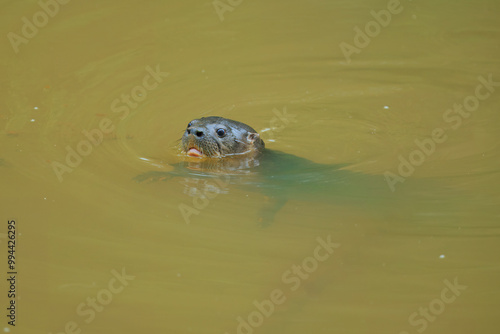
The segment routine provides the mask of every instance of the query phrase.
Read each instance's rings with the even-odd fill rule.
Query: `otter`
[[[207,182],[220,179],[221,175],[225,177],[228,188],[233,186],[263,193],[266,199],[258,220],[264,225],[269,225],[274,219],[275,215],[290,199],[319,201],[326,200],[330,203],[367,206],[388,207],[393,205],[383,201],[392,201],[395,196],[387,186],[383,175],[370,175],[348,170],[346,164],[322,164],[284,152],[268,149],[256,130],[248,125],[234,120],[216,116],[210,116],[189,121],[181,140],[180,150],[183,161],[172,165],[173,170],[166,172],[155,171],[142,174],[134,178],[140,182],[147,180],[158,180],[167,181],[175,177],[198,180],[203,179]]]
[[[253,128],[243,123],[217,116],[211,116],[193,120],[188,123],[186,130],[182,138],[182,149],[188,156],[199,157],[207,157],[211,158],[215,157],[222,158],[235,155],[242,155],[262,152],[265,146],[264,142]]]

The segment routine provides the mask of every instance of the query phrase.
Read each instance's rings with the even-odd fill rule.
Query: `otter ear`
[[[257,133],[248,133],[247,137],[247,141],[250,143],[258,142],[260,138],[260,135]]]

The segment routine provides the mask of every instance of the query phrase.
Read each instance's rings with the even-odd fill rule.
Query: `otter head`
[[[221,117],[211,116],[193,120],[188,125],[182,139],[182,150],[190,156],[201,157],[223,157],[254,152],[261,152],[264,148],[264,143],[257,132],[249,126],[243,123]]]

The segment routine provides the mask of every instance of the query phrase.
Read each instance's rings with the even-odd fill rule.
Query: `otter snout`
[[[201,128],[187,128],[187,130],[186,130],[188,135],[192,134],[197,137],[200,138],[202,138],[204,135],[204,130]]]

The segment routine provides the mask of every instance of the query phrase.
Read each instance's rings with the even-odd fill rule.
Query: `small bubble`
[[[383,108],[385,109],[389,109],[389,106],[384,106]]]
[[[445,256],[446,255],[442,254],[438,257],[441,259],[445,258]]]
[[[35,122],[35,119],[32,119],[29,121],[34,122]]]
[[[38,107],[34,107],[35,110],[38,110]]]

